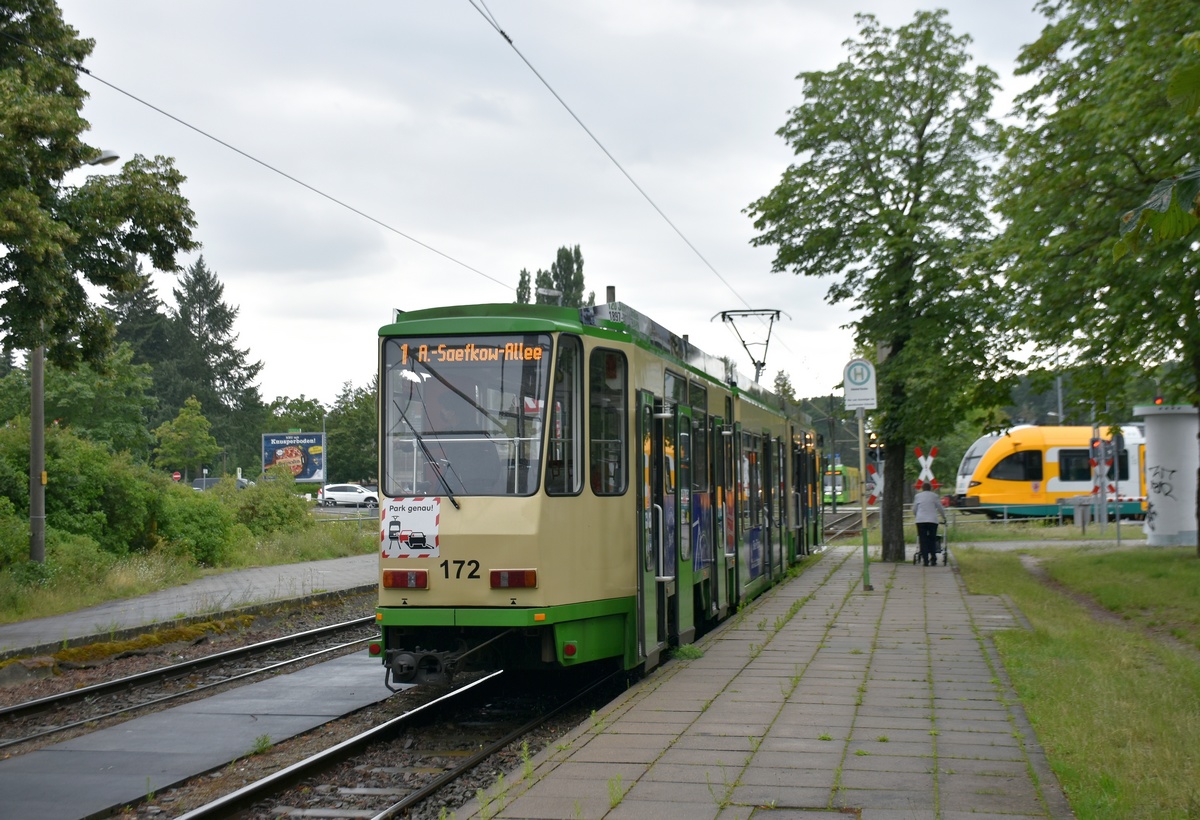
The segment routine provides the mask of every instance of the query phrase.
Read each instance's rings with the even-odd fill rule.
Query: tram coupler
[[[386,652],[386,668],[390,675],[391,680],[397,684],[409,683],[422,684],[446,684],[450,682],[454,668],[454,660],[449,657],[452,653],[414,651],[395,649]],[[400,690],[390,685],[385,677],[385,685],[393,692]]]

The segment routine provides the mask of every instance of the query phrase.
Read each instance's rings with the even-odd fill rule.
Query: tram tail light
[[[369,655],[373,657],[381,656],[383,652],[382,645],[376,642],[371,642],[368,647],[369,651]]]
[[[423,569],[410,569],[406,570],[383,570],[383,587],[389,589],[428,589],[428,572]]]
[[[494,589],[525,588],[537,588],[537,571],[533,569],[513,569],[509,570],[490,570],[490,586]]]

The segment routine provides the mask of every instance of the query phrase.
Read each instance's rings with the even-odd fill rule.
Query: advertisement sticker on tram
[[[381,555],[385,558],[437,558],[440,553],[438,533],[440,520],[440,497],[388,498],[381,516]]]

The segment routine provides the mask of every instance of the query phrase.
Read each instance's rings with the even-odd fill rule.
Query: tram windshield
[[[538,489],[551,356],[551,338],[545,334],[497,334],[489,335],[386,338],[383,347],[382,422],[384,455],[380,489],[390,497],[430,495],[530,495]]]

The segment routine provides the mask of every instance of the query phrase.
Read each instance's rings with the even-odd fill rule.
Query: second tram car
[[[1108,430],[1097,440],[1093,428],[1084,426],[1018,426],[1009,431],[979,438],[968,449],[960,463],[952,503],[967,512],[982,512],[990,516],[1043,517],[1057,515],[1062,501],[1102,491],[1122,516],[1138,516],[1144,512],[1144,440],[1141,427],[1126,424],[1121,430],[1124,445],[1116,459],[1116,471],[1110,465],[1106,471],[1096,469],[1103,457],[1093,446],[1094,441],[1109,441]]]
[[[621,303],[579,309],[509,304],[446,307],[402,313],[379,333],[379,386],[381,526],[377,620],[383,636],[370,650],[386,665],[387,683],[439,682],[468,667],[546,670],[605,660],[628,670],[652,669],[670,646],[685,643],[785,576],[785,570],[820,542],[820,473],[808,418],[759,386],[736,376],[724,360],[707,355]]]
[[[826,470],[824,475],[823,492],[823,499],[825,504],[831,504],[835,501],[839,504],[858,503],[861,499],[861,489],[860,474],[858,469],[847,465],[837,464]]]

